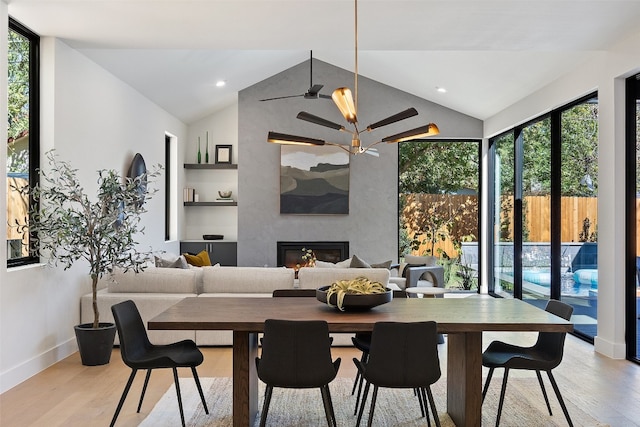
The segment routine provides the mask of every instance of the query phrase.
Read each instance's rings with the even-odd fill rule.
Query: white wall
[[[76,51],[57,39],[43,38],[41,42],[42,90],[41,108],[42,124],[41,134],[42,152],[54,147],[58,154],[79,170],[79,175],[90,195],[96,189],[96,171],[103,168],[116,170],[125,175],[135,153],[141,153],[148,167],[164,162],[164,143],[165,131],[176,136],[180,145],[186,140],[187,130],[184,124]],[[73,326],[80,322],[79,297],[90,291],[86,264],[80,262],[69,271],[39,265],[0,271],[0,392],[8,389],[72,353],[76,348]],[[145,235],[139,236],[140,248],[178,252],[178,242],[164,242],[164,176],[152,185],[161,191],[146,205],[149,211],[143,219],[146,229]],[[6,25],[3,25],[0,42],[1,68],[6,64]],[[6,198],[3,193],[1,215],[5,216]],[[3,22],[7,16],[6,5],[2,4]],[[4,99],[0,113],[6,116],[6,107]],[[180,166],[184,149],[178,148]],[[6,266],[6,254],[2,251],[1,261]],[[6,155],[3,151],[1,159],[4,163]],[[0,71],[6,75],[6,67]]]
[[[484,126],[485,137],[489,137],[577,98],[597,89],[599,97],[599,127],[598,258],[598,332],[595,341],[595,350],[613,358],[625,358],[624,302],[625,213],[624,190],[625,186],[624,79],[640,71],[640,32],[618,43],[606,52],[596,54],[583,65],[544,88],[485,121]]]

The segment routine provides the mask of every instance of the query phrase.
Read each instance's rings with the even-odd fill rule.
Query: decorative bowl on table
[[[390,288],[385,288],[385,292],[369,294],[345,294],[342,305],[343,311],[364,311],[369,310],[377,306],[390,302],[393,298],[393,292]],[[316,289],[316,297],[318,301],[327,304],[327,292],[330,286],[324,286]],[[337,308],[338,310],[337,303],[338,295],[334,293],[330,295],[328,304]]]

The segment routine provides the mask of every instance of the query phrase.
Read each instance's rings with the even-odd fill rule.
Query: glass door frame
[[[637,266],[636,260],[639,255],[636,250],[638,230],[636,226],[637,214],[636,207],[637,191],[636,184],[638,171],[636,167],[637,146],[640,142],[636,140],[636,125],[637,104],[640,99],[640,73],[626,79],[625,116],[626,150],[625,156],[626,170],[626,236],[625,307],[626,358],[640,364],[638,336],[638,326],[640,313],[637,312],[636,275]]]

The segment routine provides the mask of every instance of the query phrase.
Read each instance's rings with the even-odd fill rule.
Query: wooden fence
[[[596,197],[562,197],[561,202],[562,215],[561,220],[561,238],[563,242],[569,242],[592,241],[597,240],[597,225],[598,221]],[[550,229],[550,223],[551,205],[549,196],[526,196],[523,201],[526,240],[532,242],[549,242],[551,234]],[[414,201],[419,199],[420,203],[419,207],[425,211],[432,205],[441,204],[446,197],[447,204],[453,204],[450,210],[456,210],[456,204],[468,203],[471,198],[476,204],[478,199],[474,196],[457,196],[433,194],[423,194],[419,195],[408,195],[407,200]],[[496,236],[501,236],[501,241],[513,241],[513,197],[502,198],[502,210],[501,227],[495,226]],[[450,239],[435,245],[435,252],[439,248],[451,256],[456,254]],[[469,224],[477,223],[477,212],[466,209],[471,217],[462,220],[469,228]],[[415,253],[423,254],[430,249],[430,244],[422,244]],[[640,230],[640,199],[637,203],[638,219],[638,230]],[[477,238],[480,234],[476,228],[470,232]],[[640,239],[637,239],[637,249],[640,254]],[[588,220],[589,226],[585,228],[585,220]],[[410,239],[414,236],[410,233]]]

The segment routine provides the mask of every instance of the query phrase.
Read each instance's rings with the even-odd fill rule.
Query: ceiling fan
[[[357,0],[355,0],[355,59],[354,82],[354,97],[348,87],[341,87],[335,90],[331,97],[346,121],[353,126],[353,131],[342,125],[303,111],[296,115],[298,119],[340,131],[351,133],[351,146],[347,145],[318,139],[280,133],[272,131],[268,133],[267,141],[272,143],[314,146],[330,145],[339,147],[353,155],[365,153],[378,155],[376,150],[371,148],[381,142],[396,143],[439,134],[439,128],[433,123],[383,138],[363,148],[360,137],[362,132],[369,132],[381,127],[418,115],[418,111],[412,107],[371,124],[363,130],[358,129],[357,109],[358,91],[358,25]]]
[[[312,51],[310,51],[310,86],[308,90],[303,94],[275,97],[264,99],[260,99],[260,101],[270,101],[275,100],[292,98],[299,97],[304,97],[304,99],[316,99],[320,98],[331,99],[331,96],[322,94],[319,93],[324,85],[318,84],[313,85],[313,60]]]

